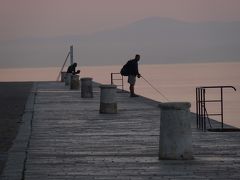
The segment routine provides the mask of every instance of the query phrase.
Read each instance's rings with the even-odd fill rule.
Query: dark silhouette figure
[[[74,63],[68,67],[67,72],[68,73],[72,73],[73,75],[81,73],[80,72],[80,70],[77,70],[76,72],[77,63]]]
[[[136,75],[139,79],[141,76],[138,70],[138,62],[140,59],[140,55],[137,54],[134,59],[129,60],[123,67],[121,71],[121,74],[125,76],[128,76],[128,82],[130,85],[129,90],[130,88],[130,97],[138,97],[138,95],[136,95],[134,91],[134,87],[136,82]]]

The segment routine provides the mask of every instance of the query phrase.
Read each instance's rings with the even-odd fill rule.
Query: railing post
[[[121,81],[121,84],[115,84],[115,85],[120,86],[122,86],[122,91],[124,91],[124,83],[123,76],[119,73],[111,73],[111,85],[114,85],[114,81],[115,80]],[[119,75],[122,77],[120,78],[114,79],[114,74],[115,75]]]
[[[203,92],[203,112],[204,110],[203,117],[204,117],[203,120],[203,130],[206,131],[206,104],[205,102],[206,98],[205,97],[206,91],[204,87]]]
[[[113,73],[111,73],[111,85],[113,85]]]
[[[198,128],[200,128],[200,104],[201,106],[200,101],[200,88],[197,89],[198,97],[198,111],[197,109],[198,113]]]
[[[199,118],[198,107],[198,88],[196,88],[196,125],[198,129]]]
[[[200,127],[201,121],[200,123],[201,120],[201,98],[200,100],[201,95],[200,92],[201,94],[201,90],[202,89],[198,88],[198,127],[200,130],[201,126]]]
[[[198,88],[195,89],[196,103],[196,125],[198,129],[198,97],[197,90]]]
[[[222,126],[221,124],[223,130],[223,88],[221,86],[221,120]]]
[[[200,88],[200,123],[199,124],[201,130],[202,128],[202,88]]]

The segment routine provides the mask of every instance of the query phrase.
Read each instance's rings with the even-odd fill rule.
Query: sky
[[[85,35],[92,34],[97,32],[121,27],[139,20],[151,17],[166,17],[189,22],[222,21],[240,21],[240,0],[0,0],[0,48],[4,49],[1,54],[3,55],[0,60],[9,59],[9,64],[5,63],[2,67],[13,66],[18,66],[19,59],[26,57],[26,51],[23,52],[19,49],[14,45],[14,41],[21,39],[34,38],[49,38],[70,35]],[[14,56],[9,55],[11,51],[20,51],[22,52]],[[5,46],[6,43],[8,47]]]

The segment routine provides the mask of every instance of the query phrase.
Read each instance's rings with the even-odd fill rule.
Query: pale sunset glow
[[[0,68],[35,67],[56,67],[61,66],[70,45],[74,45],[74,52],[75,60],[83,65],[104,65],[121,64],[130,56],[136,53],[142,54],[145,59],[144,64],[173,63],[178,63],[231,61],[239,61],[238,40],[234,36],[239,33],[240,11],[240,0],[234,0],[134,0],[32,0],[0,0],[0,20],[1,24],[0,37]],[[228,42],[222,41],[221,38],[226,36]],[[233,57],[224,57],[224,55],[228,54]],[[218,51],[223,53],[223,55],[218,55]],[[216,32],[213,36],[210,32]],[[170,45],[175,43],[176,47]],[[215,22],[209,24],[206,22]],[[202,40],[205,36],[206,40]],[[214,24],[217,22],[221,24]]]

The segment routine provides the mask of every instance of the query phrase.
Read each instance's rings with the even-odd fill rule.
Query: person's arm
[[[80,72],[80,70],[78,70],[74,73],[77,74],[81,73]]]
[[[70,67],[68,67],[67,72],[67,73],[71,73],[71,71]]]
[[[136,62],[135,71],[136,74],[139,79],[141,76],[138,70],[138,62]]]

